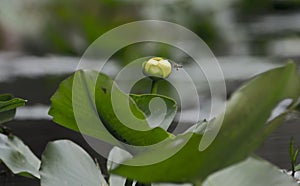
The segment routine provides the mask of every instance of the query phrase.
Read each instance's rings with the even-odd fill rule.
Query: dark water
[[[257,152],[257,154],[273,163],[281,168],[288,169],[290,169],[289,152],[289,146],[290,138],[294,136],[295,146],[299,148],[300,148],[300,124],[299,113],[296,118],[291,119],[285,122],[284,123],[280,128],[268,137],[268,138],[260,148]]]

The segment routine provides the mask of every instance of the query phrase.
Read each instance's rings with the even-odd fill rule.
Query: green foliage
[[[53,0],[41,4],[37,9],[38,10],[37,14],[43,16],[45,24],[44,23],[38,37],[29,39],[27,44],[31,46],[29,52],[38,52],[39,54],[54,53],[74,55],[80,56],[88,46],[91,43],[101,35],[107,31],[119,25],[131,22],[137,19],[136,12],[130,7],[128,3],[124,3],[114,0],[105,1],[89,0],[77,0],[79,1],[66,0],[62,1],[58,0]]]
[[[14,98],[12,95],[8,94],[1,94],[0,97],[0,125],[13,119],[14,115],[15,117],[16,109],[17,107],[24,106],[26,102],[25,100],[18,98]]]
[[[156,6],[151,6],[155,2],[139,1],[131,1],[109,0],[104,1],[92,0],[80,0],[76,1],[68,0],[53,0],[48,2],[38,3],[34,8],[35,14],[41,16],[43,20],[41,27],[38,31],[37,35],[31,36],[26,36],[25,45],[24,49],[31,53],[42,55],[43,54],[54,53],[80,56],[88,46],[104,33],[120,25],[135,21],[151,19],[164,20],[180,24],[192,30],[198,35],[215,51],[219,51],[219,53],[224,53],[224,40],[218,32],[218,27],[214,22],[213,11],[208,5],[208,8],[202,8],[207,3],[197,3],[188,1],[177,1],[172,3],[164,2],[157,2]],[[171,58],[174,51],[171,47],[161,44],[155,44],[150,47],[144,44],[134,44],[134,45],[126,47],[116,54],[116,58],[121,58],[124,63],[141,56],[145,56],[157,54]],[[155,48],[153,51],[151,48]]]
[[[40,178],[39,171],[38,172],[40,165],[40,161],[31,151],[18,137],[10,135],[11,136],[7,136],[3,134],[0,134],[0,160],[15,174],[20,174],[25,176],[29,176],[31,175],[37,178]]]
[[[40,178],[38,171],[40,163],[39,159],[35,156],[27,146],[17,137],[10,134],[8,136],[4,134],[6,129],[2,124],[11,120],[12,120],[15,115],[17,107],[24,106],[26,102],[25,100],[19,98],[15,98],[9,94],[1,94],[0,97],[0,156],[0,162],[2,162],[15,174],[19,174],[24,176]]]
[[[103,186],[107,186],[107,184],[103,177],[102,177],[100,169],[86,152],[82,148],[70,141],[66,140],[58,140],[48,144],[42,157],[42,162],[40,170],[41,178],[41,186]]]
[[[298,165],[296,165],[299,151],[299,149],[293,149],[295,148],[294,145],[294,141],[293,137],[291,137],[290,142],[289,150],[290,160],[291,164],[292,176],[294,176],[295,172],[299,170],[300,170],[300,164]]]
[[[146,94],[137,103],[131,98],[120,90],[118,88],[108,76],[92,71],[78,71],[69,78],[62,82],[59,88],[51,99],[52,103],[49,113],[53,117],[53,121],[61,125],[108,142],[117,145],[119,145],[112,136],[125,143],[133,145],[149,145],[154,144],[167,138],[171,135],[161,128],[157,127],[151,129],[147,123],[145,115],[139,107],[138,105],[143,108],[148,99]],[[174,104],[167,104],[173,109],[175,102],[168,98],[162,98]],[[170,118],[174,116],[174,110],[169,112],[167,119],[170,123]],[[118,117],[126,120],[126,126],[120,121]],[[74,105],[77,109],[80,108],[80,112],[74,112]],[[77,126],[77,122],[85,123],[83,125]],[[130,104],[130,109],[125,106]],[[119,114],[117,118],[115,111]],[[76,119],[73,113],[77,114]],[[96,89],[92,86],[96,84]],[[164,97],[156,95],[155,97]],[[114,103],[116,108],[112,107]],[[131,113],[135,115],[130,117]],[[76,91],[76,95],[72,94]],[[153,97],[151,94],[147,96]],[[115,99],[111,99],[113,95]]]
[[[135,157],[111,172],[119,175],[144,182],[192,182],[196,183],[204,181],[207,176],[216,171],[243,160],[256,150],[270,132],[277,128],[265,125],[269,118],[273,109],[283,100],[289,98],[293,100],[292,108],[299,97],[300,91],[300,80],[296,65],[289,62],[286,66],[263,73],[245,85],[234,94],[227,104],[226,112],[208,123],[208,126],[213,126],[219,122],[222,122],[222,127],[212,144],[204,151],[197,150],[203,134],[191,133],[191,132],[178,136],[174,139],[172,139],[150,152]],[[143,166],[129,166],[145,162],[149,162],[155,159],[160,159],[176,147],[180,149],[175,155],[161,162]],[[224,121],[221,120],[224,115]],[[213,128],[208,129],[213,131]]]

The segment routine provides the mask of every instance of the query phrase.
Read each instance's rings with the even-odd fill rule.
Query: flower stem
[[[152,79],[151,92],[151,94],[157,94],[158,87],[158,83],[159,79]]]

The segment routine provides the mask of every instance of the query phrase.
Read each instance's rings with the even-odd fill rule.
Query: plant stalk
[[[152,79],[151,92],[151,94],[157,94],[158,88],[158,83],[159,79]]]

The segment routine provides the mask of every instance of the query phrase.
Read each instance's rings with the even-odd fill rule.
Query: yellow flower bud
[[[167,60],[159,57],[155,57],[148,60],[149,61],[144,62],[143,67],[143,73],[147,76],[159,78],[167,78],[170,74],[172,70],[172,66],[170,62]]]

